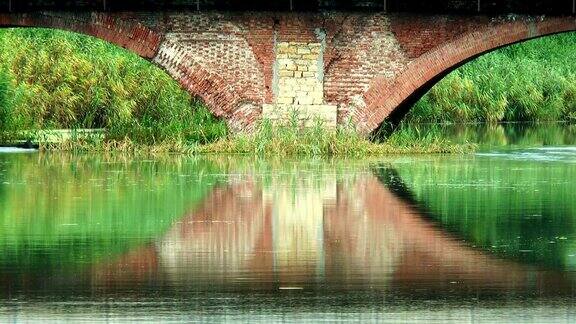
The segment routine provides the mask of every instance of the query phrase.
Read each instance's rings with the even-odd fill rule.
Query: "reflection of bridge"
[[[154,0],[143,1],[10,1],[0,1],[0,26],[29,26],[65,29],[94,36],[124,47],[164,68],[191,93],[202,97],[215,115],[225,118],[233,129],[249,128],[261,115],[274,119],[293,106],[310,115],[326,117],[329,121],[351,118],[362,132],[374,131],[388,116],[397,119],[405,114],[410,104],[443,75],[470,59],[499,47],[537,37],[576,29],[574,14],[574,0],[563,0],[552,3],[541,1],[487,1],[469,0],[434,2],[432,9],[429,1],[341,1],[350,10],[360,3],[374,12],[314,12],[319,8],[331,8],[336,1],[260,1],[253,9],[289,9],[288,4],[311,11],[304,13],[270,12],[222,12],[200,13],[196,9],[212,5],[220,9],[231,9],[217,5],[222,1],[199,1],[187,0],[175,2]],[[535,16],[508,15],[509,12],[539,14]],[[122,3],[123,7],[109,7]],[[278,6],[267,7],[271,2]],[[141,12],[142,8],[152,11]]]
[[[423,217],[416,208],[393,188],[388,188],[372,175],[363,175],[358,178],[341,182],[300,180],[274,183],[263,187],[258,182],[249,180],[215,190],[199,209],[186,216],[162,238],[148,247],[125,256],[113,264],[101,265],[94,269],[94,281],[113,287],[116,282],[140,284],[153,282],[174,287],[189,286],[207,289],[216,285],[224,289],[244,288],[270,290],[285,287],[311,289],[322,283],[332,288],[352,289],[369,287],[381,290],[407,291],[412,294],[449,292],[453,294],[480,293],[529,292],[558,294],[571,293],[573,284],[569,275],[554,273],[500,259],[470,247],[452,237]]]

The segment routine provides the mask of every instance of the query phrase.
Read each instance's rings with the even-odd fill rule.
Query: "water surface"
[[[326,321],[495,322],[575,322],[574,294],[576,289],[576,148],[566,135],[560,140],[548,143],[519,137],[502,145],[488,144],[478,154],[462,156],[404,156],[362,160],[257,160],[234,157],[185,157],[141,158],[0,152],[0,323],[34,320],[123,321]]]

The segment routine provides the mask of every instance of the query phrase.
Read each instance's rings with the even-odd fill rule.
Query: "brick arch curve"
[[[157,53],[163,38],[161,34],[142,24],[134,20],[128,19],[124,20],[104,13],[57,13],[44,12],[40,13],[28,13],[10,14],[6,13],[0,14],[0,27],[33,27],[57,29],[79,33],[95,37],[124,48],[146,59],[152,59]]]
[[[549,35],[572,31],[576,31],[576,21],[573,17],[548,18],[537,18],[499,22],[487,27],[461,35],[453,40],[436,47],[413,60],[392,80],[377,78],[373,80],[368,90],[364,95],[365,106],[359,109],[353,118],[359,130],[364,134],[368,134],[377,130],[385,120],[389,120],[393,123],[399,122],[411,108],[414,103],[419,99],[434,85],[450,72],[471,60],[496,49],[524,41]]]
[[[126,49],[155,64],[164,70],[192,95],[201,98],[215,116],[224,119],[233,131],[252,130],[255,121],[260,117],[261,107],[266,95],[262,73],[255,67],[241,78],[236,74],[222,73],[222,63],[226,63],[231,69],[241,70],[246,68],[238,65],[247,59],[241,56],[237,61],[211,62],[206,64],[205,60],[226,52],[232,52],[237,57],[236,48],[221,46],[216,50],[210,49],[201,54],[177,41],[169,40],[167,34],[182,32],[170,24],[171,19],[177,22],[182,21],[182,16],[169,17],[164,13],[145,13],[141,14],[127,13],[79,12],[32,12],[30,13],[0,13],[0,27],[34,27],[64,30],[94,37]],[[238,32],[221,23],[216,31],[228,37]],[[204,17],[196,17],[195,20],[185,21],[184,26],[200,22],[198,29],[207,28]],[[185,31],[194,36],[203,37],[202,30]],[[225,43],[233,44],[228,38]]]

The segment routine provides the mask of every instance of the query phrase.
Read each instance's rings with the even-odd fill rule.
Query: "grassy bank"
[[[454,71],[432,88],[414,107],[407,116],[406,123],[436,122],[443,123],[484,122],[493,123],[507,121],[576,121],[576,33],[572,32],[538,39],[510,46],[482,56]]]

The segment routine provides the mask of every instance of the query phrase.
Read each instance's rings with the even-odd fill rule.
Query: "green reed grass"
[[[41,149],[48,150],[79,152],[85,151],[118,152],[142,154],[157,153],[214,154],[237,154],[263,157],[284,156],[290,156],[327,157],[331,156],[350,157],[359,157],[395,154],[415,153],[419,154],[434,153],[469,153],[477,149],[475,145],[464,143],[455,144],[432,136],[416,138],[406,132],[399,133],[384,141],[371,141],[350,126],[341,126],[336,129],[328,129],[320,122],[315,123],[312,127],[301,127],[298,123],[290,122],[283,124],[276,124],[268,120],[264,120],[250,132],[231,134],[212,143],[202,144],[191,142],[164,141],[152,144],[140,143],[127,138],[121,140],[111,139],[106,135],[85,136],[81,138],[53,143],[43,143]]]

